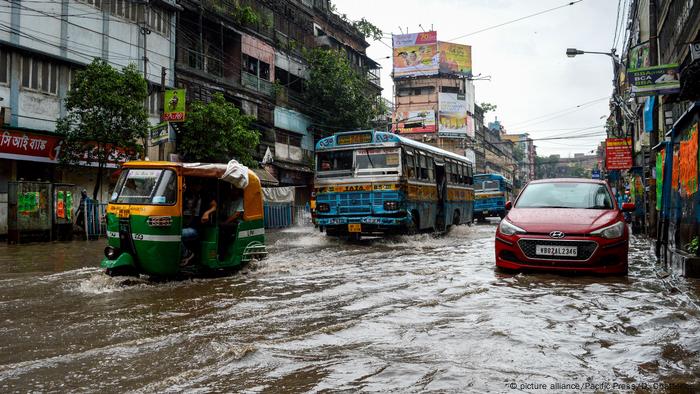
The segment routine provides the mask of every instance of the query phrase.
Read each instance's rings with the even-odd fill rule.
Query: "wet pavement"
[[[98,268],[103,242],[0,247],[0,391],[138,391],[142,392],[195,391],[297,392],[302,391],[500,392],[514,389],[526,392],[565,391],[580,388],[586,391],[700,391],[700,286],[696,280],[660,276],[647,241],[633,239],[628,278],[611,278],[530,274],[504,274],[493,270],[493,225],[460,226],[447,236],[435,238],[427,234],[351,244],[327,238],[309,228],[292,229],[270,235],[270,257],[230,277],[163,283],[109,278]]]

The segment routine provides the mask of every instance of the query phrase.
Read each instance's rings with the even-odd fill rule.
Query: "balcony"
[[[380,69],[368,69],[366,74],[368,81],[378,87],[381,87],[380,82],[380,74],[379,76]]]
[[[270,97],[274,94],[273,84],[270,82],[257,77],[257,76],[244,71],[241,74],[241,84],[245,87],[254,90],[263,94]]]

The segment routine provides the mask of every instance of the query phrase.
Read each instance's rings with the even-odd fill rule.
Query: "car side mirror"
[[[507,201],[505,204],[505,208],[506,210],[510,210],[512,207],[512,203],[511,201]]]
[[[635,203],[630,202],[627,202],[623,203],[621,208],[623,212],[630,212],[635,210]]]

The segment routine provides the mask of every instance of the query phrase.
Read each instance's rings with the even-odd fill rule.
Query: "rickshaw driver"
[[[211,214],[215,212],[217,208],[217,203],[215,197],[208,192],[204,190],[203,185],[201,180],[194,178],[189,178],[189,183],[191,187],[191,191],[185,190],[185,206],[183,216],[189,217],[189,222],[187,226],[182,228],[182,258],[181,265],[186,265],[194,258],[195,254],[192,250],[192,244],[199,239],[199,230],[201,225],[209,222]]]

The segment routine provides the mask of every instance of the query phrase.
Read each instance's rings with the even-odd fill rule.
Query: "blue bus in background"
[[[465,157],[391,133],[370,130],[339,133],[322,139],[316,144],[316,168],[315,185],[316,207],[316,225],[329,236],[347,236],[356,240],[365,235],[413,233],[423,230],[446,231],[453,225],[471,223],[473,219],[473,166]]]
[[[478,174],[474,176],[474,189],[475,193],[474,216],[478,221],[485,221],[487,217],[498,217],[502,218],[506,215],[505,203],[511,199],[513,191],[511,182],[500,174],[493,173],[491,174]]]

